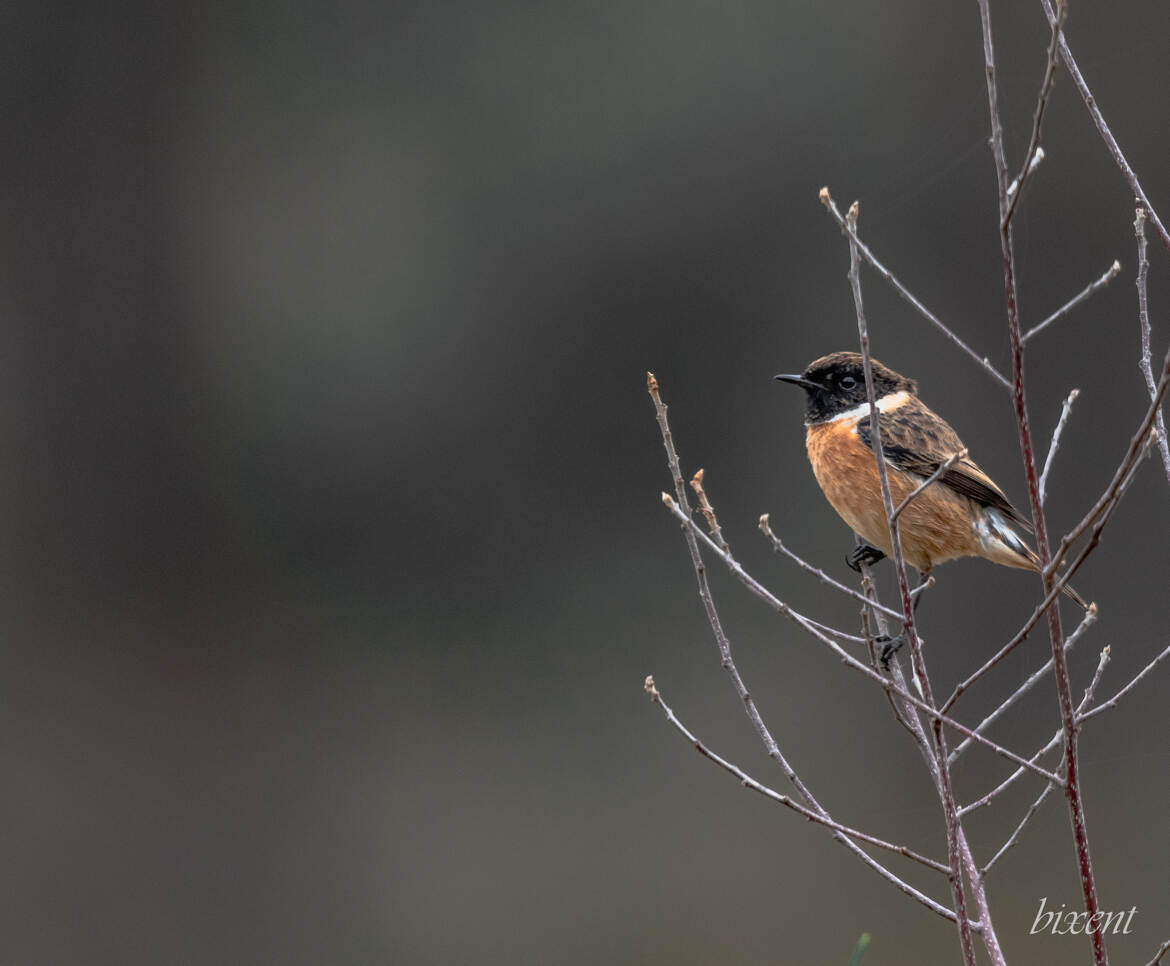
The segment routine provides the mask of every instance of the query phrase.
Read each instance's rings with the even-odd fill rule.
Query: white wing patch
[[[1017,534],[1010,527],[1000,511],[990,507],[985,507],[975,523],[974,528],[984,550],[994,554],[995,550],[1005,546],[1012,551],[1026,558],[1029,556],[1028,548]]]

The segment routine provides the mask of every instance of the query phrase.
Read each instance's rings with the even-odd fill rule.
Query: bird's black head
[[[841,413],[868,402],[862,357],[859,353],[842,351],[830,354],[814,361],[799,375],[776,375],[776,379],[800,386],[806,390],[806,421],[810,424],[829,420]],[[875,395],[877,399],[889,394],[905,391],[914,396],[917,392],[917,384],[871,357]]]

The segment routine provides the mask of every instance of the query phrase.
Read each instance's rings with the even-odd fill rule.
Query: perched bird
[[[818,483],[838,515],[866,542],[849,557],[852,566],[879,561],[892,550],[872,441],[871,417],[861,354],[840,351],[813,361],[801,374],[780,374],[774,378],[806,389],[806,450]],[[933,565],[964,556],[979,556],[998,564],[1037,572],[1040,568],[1037,556],[1012,527],[1032,532],[1031,524],[1013,507],[999,487],[971,460],[958,459],[904,509],[898,520],[904,558],[926,579]],[[894,506],[899,504],[964,446],[954,430],[918,398],[916,383],[871,358],[884,458]],[[1089,605],[1067,583],[1062,591],[1084,608]]]

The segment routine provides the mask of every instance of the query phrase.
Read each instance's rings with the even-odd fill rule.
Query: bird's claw
[[[886,554],[876,547],[867,543],[861,543],[846,558],[847,565],[856,572],[860,572],[862,565],[873,565],[885,558]]]
[[[874,643],[881,646],[879,657],[880,663],[884,672],[889,673],[889,665],[892,658],[905,641],[905,630],[894,637],[887,635],[880,635],[874,639]]]

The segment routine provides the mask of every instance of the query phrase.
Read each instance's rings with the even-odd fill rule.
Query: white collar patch
[[[818,424],[833,423],[843,421],[857,421],[870,415],[870,406],[868,401],[837,414],[829,419],[818,421]],[[902,406],[909,400],[910,395],[905,389],[897,392],[887,394],[877,399],[876,404],[879,412],[884,413]]]

